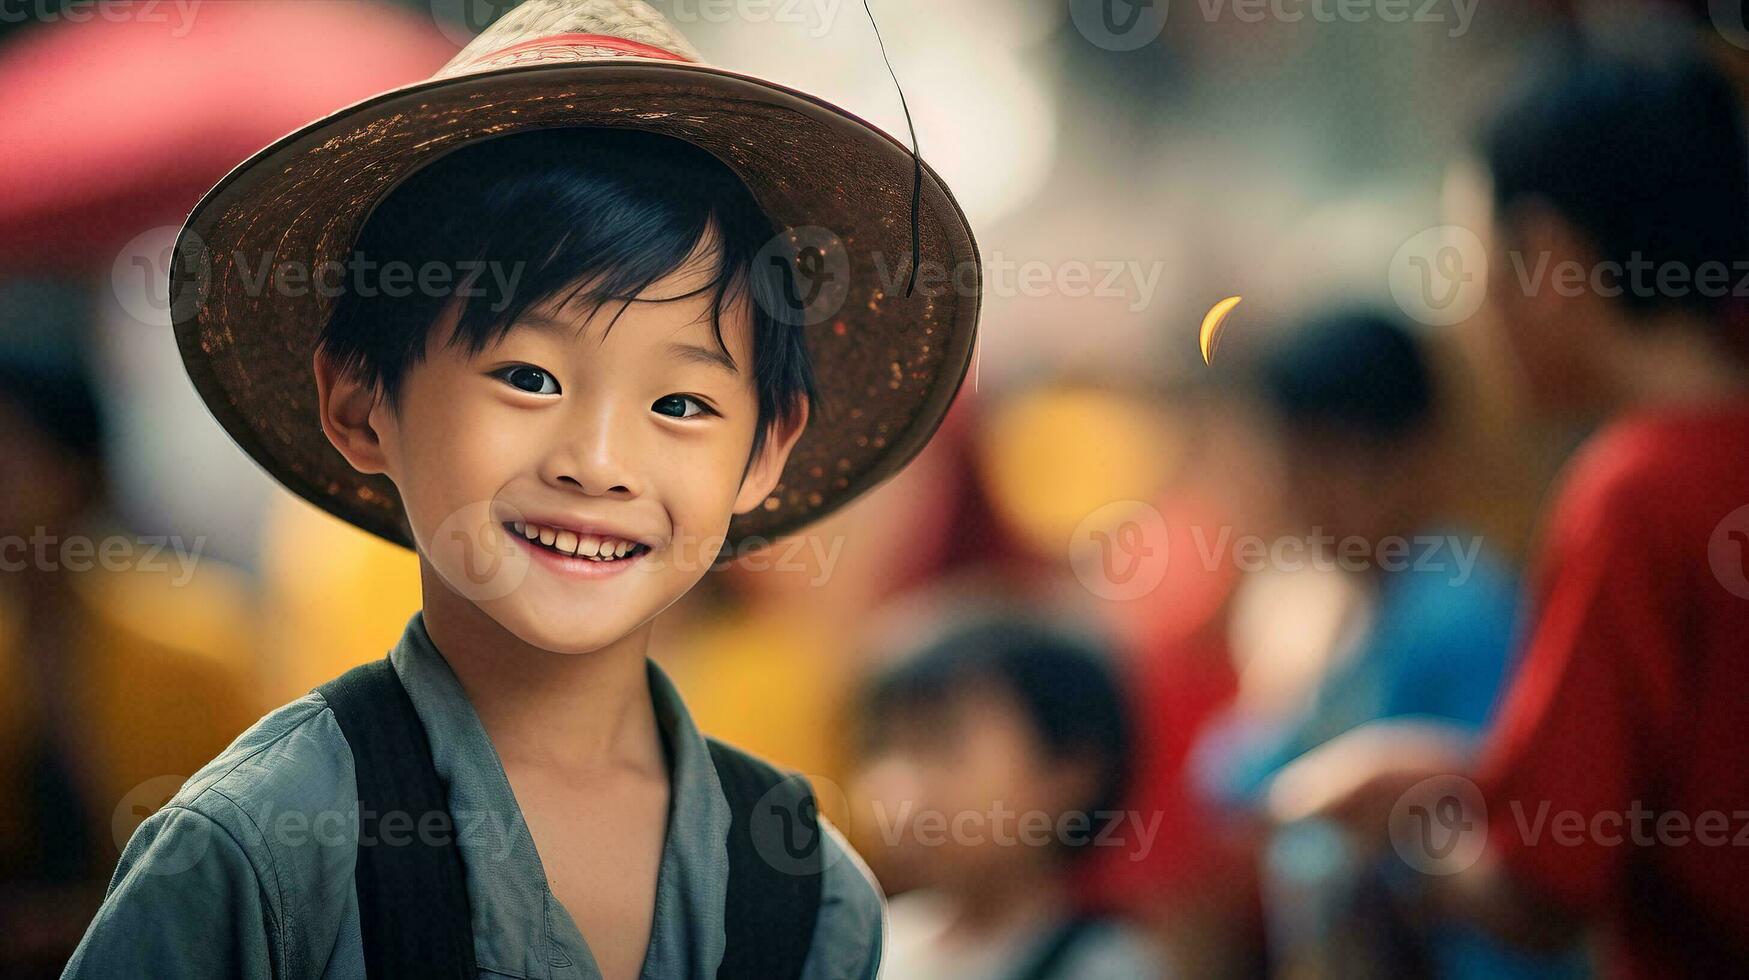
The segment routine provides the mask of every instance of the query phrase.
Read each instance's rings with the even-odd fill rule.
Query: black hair
[[[628,129],[570,127],[509,134],[466,145],[414,173],[382,200],[368,217],[353,248],[354,261],[424,269],[433,263],[452,274],[454,291],[359,289],[348,275],[320,344],[341,369],[377,386],[395,405],[405,372],[422,357],[430,330],[461,293],[461,311],[452,342],[475,353],[504,335],[527,309],[550,300],[581,298],[593,305],[629,299],[679,268],[712,228],[717,235],[716,277],[693,295],[713,290],[712,327],[723,350],[720,315],[732,294],[742,290],[752,300],[754,365],[751,370],[758,397],[758,421],[749,462],[763,445],[770,424],[794,419],[802,400],[819,400],[813,372],[800,324],[780,316],[794,286],[788,263],[756,261],[777,230],[740,178],[708,151],[676,138]],[[504,273],[483,272],[482,262],[494,263]],[[509,289],[510,269],[520,273]]]
[[[1095,839],[1106,822],[1115,821],[1134,766],[1130,710],[1109,653],[1100,643],[1062,627],[1021,617],[991,615],[962,622],[872,679],[862,693],[861,716],[865,741],[878,745],[883,726],[904,709],[944,709],[970,690],[997,685],[1011,695],[1044,746],[1056,759],[1086,754],[1098,771],[1098,788],[1088,800],[1066,812],[1085,814],[1086,834],[1066,834],[1062,843],[1076,851]]]
[[[1722,262],[1726,270],[1749,254],[1749,138],[1745,134],[1743,110],[1729,84],[1697,46],[1667,44],[1636,55],[1569,31],[1540,42],[1530,64],[1478,135],[1479,151],[1492,179],[1494,205],[1498,214],[1527,201],[1543,201],[1586,236],[1601,260],[1623,267],[1637,258],[1655,269],[1670,265],[1695,273],[1705,265]],[[1724,298],[1693,287],[1680,290],[1631,288],[1625,280],[1619,297],[1629,310],[1643,314],[1671,308],[1714,314]]]
[[[1295,326],[1262,357],[1257,382],[1270,409],[1291,427],[1323,427],[1385,443],[1418,431],[1433,415],[1434,397],[1432,374],[1419,341],[1397,318],[1377,309],[1356,307],[1326,311],[1312,316]]]

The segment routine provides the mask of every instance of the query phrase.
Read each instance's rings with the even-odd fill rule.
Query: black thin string
[[[863,0],[865,10],[875,34],[882,57],[898,92],[910,136],[914,168],[910,212],[911,256],[911,269],[906,288],[906,298],[913,294],[921,260],[920,233],[920,204],[922,177],[922,168],[915,128],[902,87],[891,64],[868,0]]]

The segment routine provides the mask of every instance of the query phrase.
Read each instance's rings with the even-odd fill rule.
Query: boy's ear
[[[779,480],[792,450],[806,427],[810,408],[808,400],[804,396],[792,421],[787,424],[778,423],[773,425],[759,453],[751,460],[733,507],[734,514],[744,514],[759,506],[772,491]]]
[[[384,472],[386,463],[380,439],[371,422],[371,415],[379,399],[379,391],[340,368],[319,348],[314,356],[313,365],[318,391],[318,409],[323,430],[329,440],[355,470],[367,474]]]

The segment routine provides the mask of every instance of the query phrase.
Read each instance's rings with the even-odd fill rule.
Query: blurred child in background
[[[1386,718],[1434,719],[1471,734],[1482,729],[1506,677],[1517,602],[1517,580],[1477,533],[1462,526],[1443,396],[1424,341],[1390,314],[1358,307],[1324,312],[1296,325],[1263,357],[1255,388],[1282,437],[1286,485],[1292,488],[1291,534],[1308,536],[1307,549],[1360,584],[1366,607],[1302,710],[1282,722],[1210,748],[1219,797],[1262,816],[1277,775],[1300,757],[1347,732]],[[1312,821],[1275,828],[1263,848],[1272,951],[1293,975],[1491,977],[1567,975],[1575,966],[1521,955],[1458,925],[1404,914],[1396,893],[1416,887],[1415,875],[1392,875],[1401,868],[1352,843],[1329,824]]]
[[[1163,975],[1157,950],[1129,927],[1082,912],[1071,899],[1068,871],[1092,847],[1147,847],[1147,816],[1115,811],[1131,768],[1131,722],[1104,649],[1079,636],[1024,617],[990,617],[964,622],[873,680],[862,698],[869,747],[853,795],[879,826],[863,839],[887,844],[886,863],[918,888],[892,902],[887,974],[909,980],[1044,980],[1058,978],[1130,980]]]
[[[1743,639],[1749,635],[1749,376],[1742,279],[1749,266],[1749,170],[1742,111],[1728,85],[1697,52],[1571,38],[1539,46],[1537,61],[1487,125],[1478,144],[1488,183],[1489,301],[1538,413],[1600,427],[1569,464],[1544,523],[1521,665],[1479,753],[1464,740],[1406,728],[1375,735],[1362,752],[1343,746],[1308,772],[1306,807],[1339,816],[1366,833],[1381,834],[1394,808],[1434,774],[1472,772],[1487,812],[1469,810],[1447,825],[1486,830],[1486,850],[1435,878],[1437,902],[1523,944],[1560,943],[1587,926],[1602,939],[1611,976],[1741,976],[1749,956],[1748,851],[1730,846],[1749,787],[1749,756],[1741,735],[1749,686]],[[1550,836],[1549,818],[1581,832]]]

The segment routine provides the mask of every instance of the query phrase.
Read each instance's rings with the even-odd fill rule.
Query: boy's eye
[[[710,409],[697,399],[690,396],[680,395],[670,395],[658,400],[653,406],[653,410],[678,418],[690,418],[700,414],[711,413]],[[696,407],[697,411],[689,412],[685,409],[688,403]]]
[[[497,377],[514,387],[526,392],[538,394],[558,394],[560,390],[556,380],[551,374],[539,368],[528,365],[516,365],[494,372]]]

